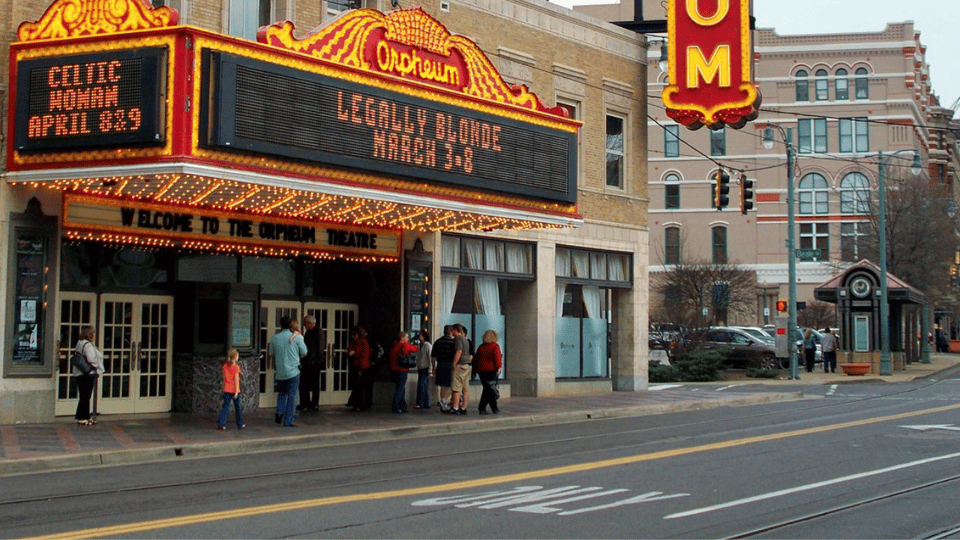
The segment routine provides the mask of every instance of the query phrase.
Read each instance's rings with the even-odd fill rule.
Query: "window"
[[[827,70],[820,69],[816,71],[815,85],[816,99],[818,101],[825,101],[829,99],[828,76]]]
[[[841,68],[836,70],[835,75],[836,78],[835,83],[835,96],[836,100],[849,100],[849,86],[848,73],[846,69]]]
[[[800,225],[800,248],[805,249],[818,249],[820,252],[817,259],[821,261],[825,261],[829,260],[829,224],[825,223],[805,223]]]
[[[680,179],[677,174],[671,173],[666,176],[665,181],[665,197],[664,208],[667,210],[676,210],[680,209]]]
[[[800,70],[796,72],[795,90],[797,102],[805,102],[809,101],[809,84],[808,73],[804,70]]]
[[[727,228],[723,226],[717,226],[712,228],[712,260],[713,264],[727,264]]]
[[[864,223],[841,223],[841,260],[845,262],[858,262],[862,257],[860,250],[861,238],[867,236],[868,224]]]
[[[624,136],[624,119],[617,116],[607,115],[606,120],[606,185],[611,187],[624,188],[624,157],[625,153]]]
[[[810,173],[803,177],[800,182],[798,188],[799,213],[807,215],[816,214],[827,214],[829,210],[829,194],[828,183],[824,177],[817,173]]]
[[[680,142],[679,135],[679,125],[668,125],[664,127],[664,153],[665,157],[678,157],[679,155]]]
[[[259,27],[272,23],[272,0],[229,0],[229,34],[235,36],[250,40],[256,40],[256,34]]]
[[[798,153],[827,153],[827,127],[826,118],[820,119],[802,119],[798,120]]]
[[[868,214],[871,194],[870,189],[870,181],[866,176],[858,172],[854,172],[846,175],[840,182],[840,210],[842,214],[852,215],[863,214]]]
[[[725,132],[725,128],[710,131],[710,146],[711,156],[726,156]]]
[[[557,277],[570,278],[581,281],[586,280],[615,287],[628,286],[631,281],[630,259],[627,255],[608,252],[598,252],[572,248],[557,247],[555,259]]]
[[[680,231],[679,227],[667,227],[665,230],[665,242],[664,253],[665,257],[664,264],[680,264]]]
[[[534,253],[532,244],[450,235],[443,235],[442,240],[441,264],[444,268],[480,271],[490,274],[497,274],[512,275],[519,278],[532,278],[534,274]]]
[[[855,100],[864,100],[869,99],[869,76],[866,68],[858,68],[855,72]]]
[[[360,0],[327,0],[328,10],[333,11],[342,11],[350,9],[356,9],[361,7],[361,3]]]
[[[839,151],[844,153],[857,152],[869,152],[869,137],[868,130],[869,124],[867,118],[841,118],[839,121]]]

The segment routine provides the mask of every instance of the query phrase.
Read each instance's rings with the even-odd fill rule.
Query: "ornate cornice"
[[[23,22],[17,29],[18,40],[22,42],[91,36],[174,26],[178,23],[179,17],[178,12],[168,7],[153,8],[142,0],[56,0],[47,9],[37,22]]]

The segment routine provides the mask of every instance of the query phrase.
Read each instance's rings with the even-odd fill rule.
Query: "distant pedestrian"
[[[303,359],[301,370],[300,401],[297,410],[319,410],[320,376],[322,371],[325,367],[325,342],[324,335],[316,323],[316,318],[312,315],[303,316],[303,336],[304,342],[307,348],[307,356]]]
[[[418,378],[416,404],[416,408],[421,409],[430,409],[430,390],[431,360],[432,344],[430,338],[430,332],[426,329],[422,329],[418,336],[419,342],[419,346],[417,362]]]
[[[431,357],[434,362],[433,368],[435,383],[439,388],[439,404],[441,412],[447,412],[452,409],[450,403],[453,363],[455,351],[455,344],[453,335],[454,325],[446,325],[444,328],[444,335],[436,340],[433,345],[431,351]]]
[[[455,348],[453,360],[453,373],[451,385],[451,391],[450,412],[466,416],[469,398],[469,384],[472,374],[472,364],[471,347],[466,335],[466,329],[461,325],[457,324],[453,333]]]
[[[835,373],[836,368],[837,346],[837,339],[829,327],[824,330],[824,332],[821,338],[821,347],[823,358],[824,373]]]
[[[79,398],[75,416],[78,425],[89,426],[96,424],[97,420],[92,416],[90,411],[91,399],[99,376],[104,372],[103,355],[92,342],[95,337],[95,329],[92,325],[82,326],[75,350],[83,355],[92,368],[86,375],[74,366],[73,373],[77,383]]]
[[[477,348],[473,357],[473,366],[479,377],[482,389],[479,405],[479,414],[487,414],[487,405],[495,415],[500,412],[498,405],[499,393],[498,381],[502,368],[502,352],[497,342],[498,336],[494,330],[487,330],[482,337],[483,343]]]
[[[348,354],[357,372],[357,376],[354,387],[348,400],[348,404],[354,412],[370,410],[373,398],[372,393],[376,375],[376,366],[371,358],[371,351],[366,328],[360,324],[351,329],[351,340],[348,346]]]
[[[278,386],[275,420],[277,424],[283,423],[285,427],[294,427],[296,416],[296,400],[300,379],[300,363],[302,358],[306,356],[307,350],[302,335],[298,335],[299,331],[298,320],[283,316],[280,321],[281,330],[274,336],[269,344],[268,355],[273,360],[275,367],[275,374]]]
[[[226,430],[226,424],[229,417],[229,410],[232,401],[235,411],[235,418],[237,429],[244,429],[245,425],[243,419],[242,408],[240,398],[240,380],[241,368],[238,363],[239,357],[239,352],[235,349],[231,349],[227,355],[227,359],[222,368],[223,374],[223,388],[222,397],[223,401],[217,423],[217,427],[222,430]]]
[[[806,367],[806,372],[809,373],[813,372],[815,363],[816,343],[816,337],[811,328],[806,328],[804,335],[803,343]]]
[[[409,343],[409,335],[405,332],[400,332],[397,341],[393,346],[389,354],[389,367],[395,386],[395,392],[392,405],[392,412],[397,413],[405,413],[409,412],[405,392],[408,375],[410,369],[400,364],[401,357],[410,354],[417,354],[417,347]]]

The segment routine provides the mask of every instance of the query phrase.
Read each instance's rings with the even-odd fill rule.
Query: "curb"
[[[0,477],[37,473],[55,472],[88,468],[174,461],[184,459],[194,459],[324,447],[463,433],[474,433],[529,426],[553,425],[591,420],[647,416],[667,413],[751,405],[804,399],[803,392],[789,392],[707,401],[604,408],[587,411],[544,413],[513,417],[491,418],[476,421],[376,429],[366,429],[278,438],[262,438],[250,440],[191,443],[180,445],[169,445],[93,453],[47,456],[32,458],[0,460]]]

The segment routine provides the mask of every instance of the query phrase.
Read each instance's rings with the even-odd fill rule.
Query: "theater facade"
[[[544,2],[441,2],[436,6],[393,9],[370,2],[359,10],[324,1],[320,11],[261,1],[260,24],[234,23],[244,2],[230,2],[216,18],[219,3],[144,4],[141,0],[56,0],[47,7],[15,2],[24,17],[9,44],[6,81],[4,168],[0,188],[0,224],[7,238],[0,293],[3,303],[0,423],[45,422],[73,414],[77,394],[67,361],[81,327],[93,324],[106,364],[95,395],[100,414],[213,411],[217,406],[220,362],[229,348],[240,350],[246,407],[274,407],[273,367],[264,351],[282,316],[314,315],[326,336],[326,366],[321,376],[322,404],[344,404],[351,388],[345,351],[351,326],[362,323],[386,350],[400,332],[428,328],[436,338],[446,323],[461,322],[476,342],[486,329],[497,330],[504,355],[503,389],[528,397],[646,389],[647,231],[644,43],[635,34]]]

